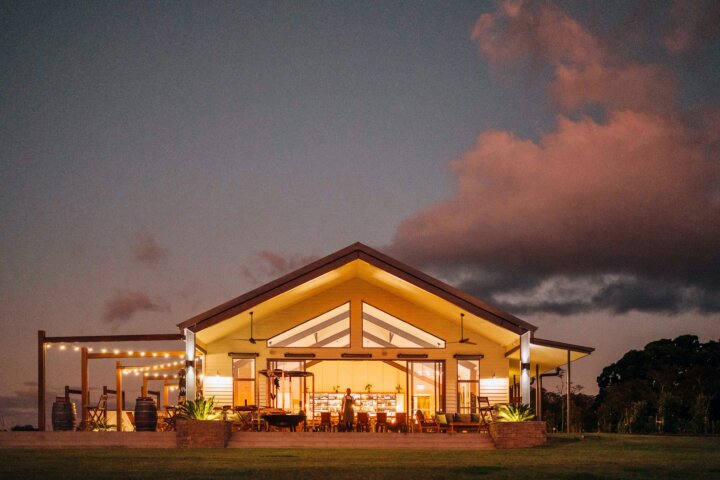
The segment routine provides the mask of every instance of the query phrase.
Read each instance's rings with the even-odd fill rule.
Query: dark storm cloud
[[[169,306],[161,300],[156,300],[151,298],[145,293],[138,291],[119,291],[111,298],[105,302],[105,312],[103,318],[108,323],[118,324],[129,320],[137,314],[143,312],[165,312],[169,311]]]
[[[552,73],[547,91],[558,108],[557,127],[533,141],[520,138],[512,132],[491,130],[480,134],[474,147],[449,165],[458,182],[454,195],[405,220],[398,228],[391,251],[413,263],[446,271],[449,264],[467,274],[457,284],[518,313],[545,311],[566,314],[590,310],[672,312],[684,310],[719,311],[720,278],[720,117],[717,105],[702,105],[702,114],[678,108],[680,83],[669,65],[631,59],[627,52],[617,55],[606,42],[553,4],[506,1],[495,12],[481,15],[471,36],[490,63],[499,68],[524,62],[544,63]],[[602,121],[592,116],[590,108],[602,112]]]
[[[153,266],[158,264],[167,258],[168,254],[168,250],[160,245],[153,236],[146,233],[139,233],[130,248],[133,258],[138,262],[147,266]]]
[[[240,272],[243,278],[255,283],[270,281],[316,260],[318,257],[313,255],[287,254],[268,250],[264,250],[257,253],[244,264],[240,266]]]

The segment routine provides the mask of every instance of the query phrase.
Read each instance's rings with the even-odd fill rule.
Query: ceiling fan
[[[245,339],[235,339],[233,340],[247,341],[251,343],[251,344],[255,344],[259,341],[266,341],[270,339],[266,338],[254,338],[253,335],[253,311],[249,311],[250,317],[250,337]]]
[[[461,331],[460,340],[453,342],[445,342],[449,344],[456,343],[472,345],[477,345],[476,343],[471,341],[469,337],[465,337],[464,334],[464,313],[460,313],[460,321]]]

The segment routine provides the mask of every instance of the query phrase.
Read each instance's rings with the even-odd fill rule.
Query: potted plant
[[[368,394],[370,394],[373,386],[371,383],[367,383],[369,384],[366,384],[365,389],[366,390]]]
[[[503,405],[499,406],[494,421],[489,424],[489,432],[497,448],[521,448],[541,445],[547,443],[546,423],[539,421],[532,421],[535,417],[533,412],[529,405],[525,404],[519,405]]]
[[[214,410],[214,397],[209,398],[200,397],[195,401],[187,401],[179,406],[176,420],[177,440],[178,447],[185,448],[220,448],[225,447],[230,439],[232,422],[218,419],[219,415]]]

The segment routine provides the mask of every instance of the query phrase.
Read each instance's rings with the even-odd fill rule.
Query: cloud
[[[252,282],[258,283],[272,280],[276,278],[308,264],[317,259],[318,257],[314,255],[303,255],[294,253],[288,254],[267,250],[263,250],[255,254],[250,260],[240,267],[240,273],[246,279]]]
[[[629,108],[655,111],[665,110],[673,104],[678,94],[677,82],[669,68],[657,65],[626,61],[624,56],[614,55],[607,45],[553,4],[537,2],[505,1],[496,12],[482,15],[477,21],[472,34],[480,49],[492,63],[501,66],[528,63],[535,66],[544,65],[550,68],[554,76],[550,89],[553,97],[562,109],[571,110],[586,106],[599,104],[614,108]]]
[[[167,249],[159,245],[154,237],[146,233],[141,233],[137,235],[130,249],[133,257],[136,261],[147,266],[153,266],[163,261],[167,258],[168,253]]]
[[[671,27],[664,37],[662,42],[668,51],[674,54],[679,54],[688,52],[694,53],[712,44],[712,42],[720,39],[720,30],[718,26],[720,22],[720,3],[715,0],[700,0],[692,1],[676,0],[671,9]]]
[[[147,294],[137,291],[129,291],[126,290],[118,292],[111,298],[105,302],[105,312],[103,318],[105,322],[119,324],[130,319],[138,313],[143,312],[166,312],[170,310],[168,305],[160,300],[153,300]]]
[[[595,309],[661,311],[692,309],[717,312],[720,287],[720,172],[720,117],[713,107],[701,114],[679,111],[674,105],[674,81],[663,66],[625,61],[612,55],[589,31],[550,3],[503,2],[496,12],[481,16],[472,35],[490,61],[502,66],[526,58],[549,65],[554,73],[550,90],[561,108],[555,129],[534,140],[523,139],[508,131],[489,130],[480,134],[474,147],[449,165],[458,183],[453,195],[400,223],[390,250],[408,261],[439,272],[457,284],[518,312],[549,311],[564,314]],[[602,120],[584,115],[581,108],[590,103],[602,106]],[[664,95],[671,101],[654,107]]]

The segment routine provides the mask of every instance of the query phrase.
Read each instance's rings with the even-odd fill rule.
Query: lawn
[[[265,449],[261,450],[164,450],[104,449],[82,450],[30,450],[12,449],[0,450],[0,479],[20,478],[25,480],[35,478],[99,479],[170,478],[174,479],[243,478],[268,480],[319,479],[456,479],[489,478],[513,479],[626,478],[679,479],[720,478],[720,438],[599,435],[589,435],[583,440],[565,436],[552,437],[547,447],[519,450],[465,452],[452,451],[342,450]]]

